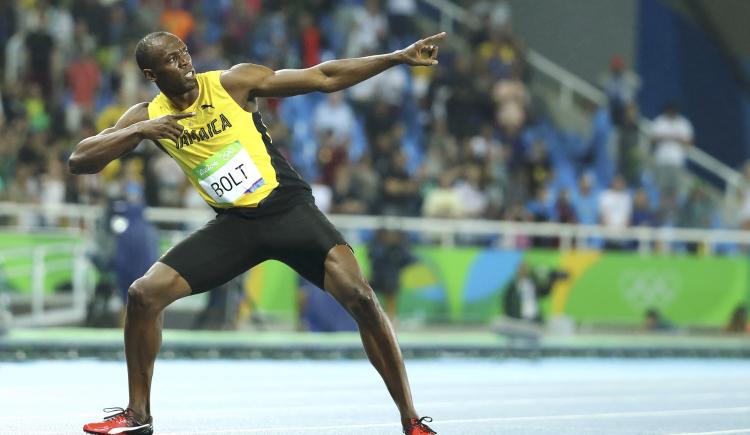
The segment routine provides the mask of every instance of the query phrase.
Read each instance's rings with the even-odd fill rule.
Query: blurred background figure
[[[299,287],[297,293],[297,318],[296,331],[323,332],[332,332],[357,331],[357,324],[341,305],[337,303],[333,297],[302,277],[299,277]]]
[[[685,193],[685,178],[684,171],[686,167],[687,150],[693,143],[693,127],[691,122],[681,114],[676,104],[672,102],[668,102],[663,106],[661,114],[653,120],[651,127],[651,140],[654,149],[655,179],[661,191],[667,194],[673,194],[679,197]]]
[[[614,124],[622,128],[626,121],[626,112],[627,108],[635,103],[637,94],[641,84],[640,79],[637,74],[626,66],[624,58],[618,54],[614,54],[610,59],[608,72],[602,77],[600,81],[608,100],[610,115]]]
[[[659,310],[655,308],[650,308],[645,312],[644,317],[643,329],[646,331],[657,332],[662,332],[671,331],[675,329],[673,324],[665,318]]]
[[[397,320],[398,294],[400,286],[400,277],[402,269],[415,260],[405,236],[402,232],[382,228],[378,230],[368,248],[371,270],[370,284],[377,294],[383,299],[385,311],[392,320]]]
[[[542,324],[544,320],[541,304],[543,299],[549,296],[555,283],[568,277],[567,273],[561,270],[543,271],[535,271],[525,262],[520,262],[516,275],[504,292],[502,303],[504,315],[512,318]]]
[[[733,333],[750,333],[750,324],[748,320],[748,311],[746,306],[738,305],[732,312],[726,327],[726,332]]]

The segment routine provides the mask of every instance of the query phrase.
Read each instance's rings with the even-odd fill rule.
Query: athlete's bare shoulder
[[[220,83],[235,100],[240,101],[245,101],[252,90],[257,88],[267,77],[274,74],[274,71],[267,67],[260,65],[249,63],[241,63],[234,66],[222,73],[220,77]]]

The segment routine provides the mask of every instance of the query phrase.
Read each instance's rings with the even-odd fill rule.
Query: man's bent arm
[[[104,130],[98,134],[84,139],[76,145],[68,161],[69,170],[73,174],[89,174],[99,172],[110,162],[133,150],[144,138],[137,123],[148,119],[147,107],[149,103],[140,103],[130,108],[118,121],[115,126]]]

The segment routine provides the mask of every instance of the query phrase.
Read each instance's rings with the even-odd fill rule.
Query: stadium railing
[[[41,326],[74,323],[85,318],[87,298],[93,285],[90,274],[91,267],[88,260],[84,243],[51,243],[42,245],[7,248],[0,246],[0,271],[6,284],[0,287],[0,292],[7,291],[5,297],[10,307],[17,307],[11,322],[13,326],[21,327],[28,326]],[[8,282],[28,281],[30,289],[29,293],[17,293],[6,287]],[[68,282],[68,275],[70,287],[62,291],[56,288],[55,282]],[[55,280],[62,276],[66,278]]]
[[[705,253],[711,253],[719,245],[725,244],[743,247],[750,245],[750,231],[715,229],[701,229],[666,227],[636,227],[616,228],[600,225],[585,225],[548,222],[541,223],[471,219],[446,219],[411,217],[356,215],[328,215],[332,222],[341,230],[347,232],[385,228],[417,233],[427,236],[434,236],[434,242],[446,247],[455,246],[462,236],[480,236],[495,237],[494,246],[509,248],[516,247],[516,236],[559,238],[559,249],[564,250],[590,248],[588,241],[595,238],[604,241],[636,241],[638,250],[646,254],[654,252],[669,252],[670,246],[676,243],[697,243],[705,245]],[[196,228],[214,217],[215,213],[208,208],[192,209],[187,214],[184,208],[147,207],[145,211],[146,218],[154,223],[174,228],[184,224]],[[102,216],[103,210],[100,206],[65,204],[55,210],[61,222],[67,222],[68,226],[90,230],[94,228],[96,220]],[[22,215],[43,213],[48,209],[41,205],[0,202],[0,217],[11,223]],[[70,228],[59,230],[70,233]]]

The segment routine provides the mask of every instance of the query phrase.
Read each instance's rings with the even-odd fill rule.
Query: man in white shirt
[[[337,92],[328,94],[327,98],[316,106],[313,116],[313,127],[315,132],[319,135],[323,134],[327,131],[331,132],[339,143],[350,141],[355,124],[355,120],[354,111],[345,99],[341,92]]]
[[[687,149],[693,144],[693,127],[690,121],[679,113],[677,106],[671,103],[667,103],[662,112],[653,122],[651,126],[651,140],[654,146],[654,160],[655,166],[654,170],[655,180],[663,193],[682,194],[685,183],[685,164],[687,157]]]
[[[613,228],[624,228],[629,226],[632,210],[632,200],[626,188],[625,181],[621,175],[616,175],[612,183],[610,188],[602,192],[599,201],[599,213],[602,225]]]

